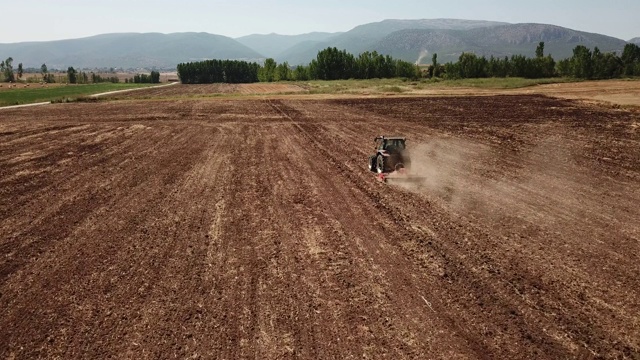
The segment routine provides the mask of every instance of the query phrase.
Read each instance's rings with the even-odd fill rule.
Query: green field
[[[68,101],[73,101],[79,98],[101,93],[106,92],[138,88],[151,86],[153,84],[103,83],[97,84],[57,86],[42,87],[32,84],[29,88],[25,88],[19,83],[17,88],[0,90],[0,106],[6,106],[27,104],[51,101],[55,102]],[[9,84],[3,84],[6,88]]]

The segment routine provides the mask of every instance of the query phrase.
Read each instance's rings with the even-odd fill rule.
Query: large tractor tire
[[[385,160],[383,156],[382,155],[378,155],[377,158],[377,164],[376,168],[378,174],[386,172],[385,171]]]
[[[377,170],[376,156],[375,155],[371,155],[369,158],[368,167],[370,172],[376,172]]]

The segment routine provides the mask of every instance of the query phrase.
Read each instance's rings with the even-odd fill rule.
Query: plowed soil
[[[523,95],[511,96],[318,100],[229,100],[139,101],[59,104],[44,108],[11,109],[0,112],[0,356],[4,358],[203,358],[408,359],[451,358],[491,359],[640,358],[640,113],[592,107],[568,100]],[[375,135],[407,135],[418,182],[382,184],[365,168]]]
[[[308,92],[304,88],[291,84],[284,84],[280,83],[276,84],[263,83],[243,84],[224,84],[218,83],[216,84],[205,84],[191,85],[177,84],[173,86],[156,88],[152,88],[111,96],[120,99],[136,99],[159,98],[193,97],[200,96],[210,96],[236,94],[241,95],[280,94],[303,93]]]

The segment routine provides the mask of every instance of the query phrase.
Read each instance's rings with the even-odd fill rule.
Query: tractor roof
[[[376,140],[380,140],[384,139],[389,140],[406,140],[406,138],[404,137],[394,137],[380,136],[375,139]]]

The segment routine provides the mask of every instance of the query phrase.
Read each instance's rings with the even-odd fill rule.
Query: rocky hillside
[[[425,19],[423,20],[386,20],[379,22],[366,24],[358,26],[351,30],[340,35],[333,37],[327,41],[317,42],[307,42],[299,44],[289,49],[277,56],[277,59],[281,61],[287,61],[291,64],[306,64],[316,57],[318,51],[328,47],[335,47],[346,50],[357,55],[361,52],[375,50],[378,43],[386,37],[395,32],[412,29],[422,30],[427,29],[460,30],[468,30],[502,25],[506,23],[472,20],[446,19]]]
[[[539,42],[545,42],[545,53],[550,54],[556,59],[570,57],[575,46],[584,45],[590,48],[598,47],[602,52],[621,51],[627,43],[622,40],[602,35],[577,31],[557,26],[541,24],[511,24],[467,30],[415,29],[398,31],[387,36],[371,47],[379,52],[387,54],[409,61],[416,61],[421,54],[429,53],[428,59],[422,59],[422,63],[431,61],[431,54],[437,53],[441,62],[454,61],[459,57],[462,52],[472,52],[479,55],[500,57],[521,54],[528,56],[534,56],[536,48]]]

